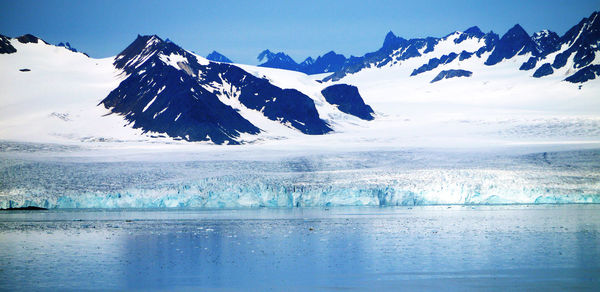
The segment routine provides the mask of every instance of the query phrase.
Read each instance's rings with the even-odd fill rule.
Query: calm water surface
[[[8,291],[53,290],[216,290],[220,291],[253,290],[257,291],[400,290],[583,290],[598,291],[600,287],[600,205],[539,205],[535,206],[453,206],[330,208],[259,209],[245,210],[127,210],[123,211],[91,210],[30,211],[0,212],[0,289]]]

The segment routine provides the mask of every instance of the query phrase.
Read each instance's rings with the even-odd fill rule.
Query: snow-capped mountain
[[[230,59],[216,51],[214,51],[212,52],[206,56],[206,60],[207,59],[211,61],[229,63],[233,63]]]
[[[264,63],[263,63],[258,66],[262,67],[275,68],[290,70],[299,71],[299,67],[297,63],[288,55],[282,52],[274,53],[267,49],[261,52],[257,58],[261,63],[264,59]]]
[[[322,56],[318,56],[316,60],[311,57],[307,57],[304,61],[299,64],[294,61],[290,56],[282,52],[274,53],[268,50],[259,53],[258,60],[261,61],[265,60],[265,62],[259,65],[261,67],[276,68],[297,71],[309,74],[316,74],[340,71],[347,60],[344,55],[335,53],[334,51],[330,51]]]
[[[579,83],[596,78],[600,69],[597,66],[600,61],[596,58],[600,38],[598,12],[594,12],[589,18],[585,18],[560,38],[555,32],[547,30],[537,32],[530,36],[523,27],[518,24],[511,28],[501,37],[492,31],[486,34],[475,26],[461,32],[456,32],[441,38],[430,37],[407,40],[390,32],[386,35],[382,46],[379,50],[357,57],[346,58],[342,55],[330,52],[316,60],[309,57],[299,65],[283,52],[275,54],[267,50],[259,54],[259,60],[266,57],[267,61],[259,66],[299,71],[309,74],[335,72],[325,78],[324,81],[335,81],[367,68],[399,65],[405,60],[430,55],[435,55],[435,51],[439,51],[439,44],[451,38],[454,44],[444,45],[447,54],[430,58],[420,66],[412,69],[411,76],[436,69],[440,65],[452,63],[456,58],[458,63],[475,55],[482,60],[484,65],[493,66],[518,56],[528,55],[530,57],[517,69],[525,71],[535,69],[530,76],[538,78],[550,75],[557,69],[569,67],[565,81]],[[477,42],[469,51],[463,44]],[[567,62],[573,56],[572,60],[567,67]]]
[[[88,99],[80,99],[83,112],[96,107],[104,108],[103,112],[85,114],[103,120],[103,116],[117,117],[122,127],[130,129],[126,137],[138,136],[190,141],[206,141],[217,144],[236,144],[250,142],[274,135],[297,135],[293,132],[309,135],[322,135],[334,130],[333,125],[339,125],[336,119],[351,119],[352,112],[343,111],[354,102],[360,107],[366,106],[358,94],[350,99],[336,98],[335,94],[347,94],[343,92],[333,92],[335,103],[328,103],[321,91],[328,86],[306,77],[304,81],[308,86],[304,93],[292,87],[280,87],[258,73],[254,75],[235,65],[210,61],[183,49],[170,41],[165,41],[157,36],[140,36],[115,58],[110,58],[110,67],[106,66],[106,59],[101,63],[65,46],[53,46],[30,34],[15,39],[2,36],[3,63],[7,78],[15,80],[23,78],[35,86],[14,89],[9,85],[5,86],[11,97],[3,98],[3,102],[20,102],[19,95],[30,88],[35,89],[39,81],[27,77],[43,78],[39,69],[43,67],[50,75],[60,76],[59,72],[65,71],[67,80],[61,81],[66,85],[71,80],[82,79],[77,74],[80,67],[88,72],[102,72],[103,77],[89,77],[100,80],[104,78],[114,80],[101,88],[111,91]],[[38,117],[38,124],[50,124],[43,121],[47,119],[68,122],[76,120],[75,115],[65,109],[57,108]],[[73,95],[86,95],[87,91],[74,86]],[[59,136],[77,136],[73,132],[66,134],[50,133]],[[86,128],[85,117],[81,117],[80,126]],[[85,66],[93,62],[98,67],[90,69]],[[52,86],[47,86],[46,90],[54,96]],[[43,99],[44,96],[32,94],[32,98]],[[92,129],[103,122],[94,121]],[[70,100],[63,105],[68,107],[72,105]],[[55,99],[56,104],[62,103],[60,99]],[[69,127],[57,127],[54,131]]]
[[[477,26],[439,38],[405,39],[388,32],[380,49],[360,57],[347,58],[333,52],[297,64],[286,54],[267,51],[260,55],[268,60],[261,67],[208,60],[157,36],[140,36],[118,56],[102,59],[91,58],[66,46],[54,46],[30,34],[15,38],[0,36],[0,89],[0,139],[22,141],[81,142],[152,141],[184,143],[190,141],[216,144],[289,143],[344,147],[355,145],[428,145],[434,141],[474,144],[507,139],[515,143],[525,136],[540,139],[600,139],[599,102],[598,98],[600,66],[598,55],[598,13],[594,12],[561,37],[549,30],[530,34],[517,24],[501,37],[493,32],[484,33]],[[280,62],[292,66],[293,70],[270,68],[266,65]],[[216,52],[213,57],[223,60]],[[311,75],[318,72],[334,73]]]
[[[127,120],[133,123],[133,127],[149,131],[168,134],[169,136],[190,141],[202,141],[209,140],[217,144],[228,143],[237,143],[236,139],[242,134],[257,134],[261,131],[238,113],[248,109],[259,111],[270,120],[276,121],[297,129],[306,134],[324,134],[332,130],[326,122],[320,119],[313,100],[298,90],[292,89],[283,89],[272,84],[266,79],[257,77],[231,64],[211,62],[188,52],[171,42],[166,42],[155,36],[139,36],[132,44],[116,57],[114,64],[116,68],[124,71],[129,76],[101,102],[114,113],[124,115]],[[241,108],[236,109],[224,103],[219,99],[237,99]]]
[[[309,56],[304,62],[300,64],[300,71],[309,74],[317,74],[322,73],[335,72],[341,69],[343,65],[346,61],[346,57],[344,55],[335,53],[334,51],[330,51],[322,56],[318,56],[316,60],[314,60]]]

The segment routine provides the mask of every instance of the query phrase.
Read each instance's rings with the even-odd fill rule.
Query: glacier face
[[[423,150],[364,152],[294,156],[272,159],[254,159],[191,161],[133,161],[125,162],[93,161],[67,158],[55,159],[31,158],[36,156],[20,156],[13,150],[0,153],[0,208],[36,206],[48,208],[237,208],[343,206],[380,206],[446,204],[524,204],[547,203],[600,203],[600,150],[586,150],[521,154],[494,152],[458,152]]]

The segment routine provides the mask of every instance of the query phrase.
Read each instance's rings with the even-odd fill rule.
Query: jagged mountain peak
[[[505,35],[505,36],[516,35],[521,35],[523,34],[528,35],[526,31],[521,25],[517,23],[512,27],[509,29]]]
[[[397,36],[391,31],[389,31],[386,35],[382,46],[383,48],[388,49],[397,48],[407,41],[406,40],[406,39]]]
[[[282,52],[279,52],[275,53],[271,51],[268,49],[266,49],[259,54],[257,58],[260,61],[262,61],[266,59],[266,61],[268,61],[279,58],[280,59],[292,59],[293,62],[293,60],[290,56]]]
[[[46,44],[50,44],[48,43],[42,39],[35,36],[31,34],[26,34],[18,37],[17,36],[17,40],[22,43],[26,44],[27,43],[38,43],[38,41],[40,41]]]
[[[464,33],[474,35],[480,37],[482,37],[484,34],[478,26],[472,26],[464,31]]]
[[[262,62],[264,60],[266,61],[258,66],[264,67],[277,68],[291,70],[299,70],[299,65],[288,55],[282,52],[274,53],[267,49],[263,51],[258,55],[257,59]]]
[[[74,46],[73,48],[69,42],[59,42],[57,45],[57,46],[66,48],[67,49],[73,52],[78,52],[76,48],[75,50]]]
[[[259,55],[257,57],[258,61],[262,61],[266,58],[267,60],[271,58],[274,54],[268,49],[266,49],[259,53]]]
[[[328,52],[321,57],[330,57],[338,55],[341,55],[339,54],[338,54],[334,51],[332,50]]]
[[[534,55],[540,54],[537,44],[532,39],[522,26],[520,24],[516,24],[511,28],[498,40],[492,53],[485,62],[486,65],[494,65],[505,59],[509,59],[518,54],[523,55],[527,53],[531,53]]]
[[[0,54],[9,54],[17,52],[17,51],[12,45],[10,41],[10,38],[0,34]]]
[[[398,37],[390,30],[386,35],[384,39],[384,46],[386,42],[392,41]]]
[[[156,35],[138,35],[134,41],[129,46],[116,56],[114,63],[115,67],[123,70],[127,73],[131,73],[134,69],[146,61],[152,56],[160,52],[165,55],[175,54],[184,55],[195,59],[195,57],[188,53],[173,42],[168,42]]]
[[[211,53],[206,56],[206,59],[213,61],[219,62],[232,63],[233,63],[230,59],[218,52],[213,50]]]
[[[543,30],[533,34],[531,37],[534,42],[536,43],[538,50],[542,55],[546,55],[553,52],[557,51],[560,47],[560,38],[557,33],[549,30]]]
[[[599,14],[596,10],[588,18],[584,18],[576,25],[567,31],[560,39],[560,44],[568,48],[557,54],[551,66],[555,69],[563,68],[567,63],[570,57],[573,55],[573,64],[572,69],[581,70],[571,76],[577,75],[577,78],[567,78],[566,80],[572,82],[583,82],[595,78],[598,71],[592,63],[595,59],[599,50],[600,34],[600,19]],[[584,76],[586,78],[578,78]]]
[[[302,66],[309,66],[313,64],[314,64],[315,60],[311,57],[310,56],[308,57],[301,63],[299,64]]]

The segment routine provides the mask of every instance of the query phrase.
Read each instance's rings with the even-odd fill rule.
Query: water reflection
[[[335,225],[346,225],[343,220],[332,225],[329,221],[326,225],[321,220],[301,219],[292,220],[230,220],[191,222],[169,226],[159,226],[154,231],[128,236],[123,256],[128,259],[126,273],[127,285],[131,288],[167,288],[176,283],[181,286],[207,287],[285,287],[291,284],[308,287],[318,283],[332,283],[343,284],[351,275],[364,273],[369,254],[363,245],[365,231],[360,225],[356,228],[351,228],[342,234]]]
[[[88,288],[126,290],[205,290],[225,288],[229,290],[294,290],[303,291],[349,289],[370,290],[394,290],[401,289],[433,290],[504,289],[508,290],[583,289],[597,290],[600,286],[600,205],[568,205],[564,206],[512,206],[468,207],[452,206],[397,208],[270,209],[218,211],[67,212],[0,214],[0,290],[79,290]]]

